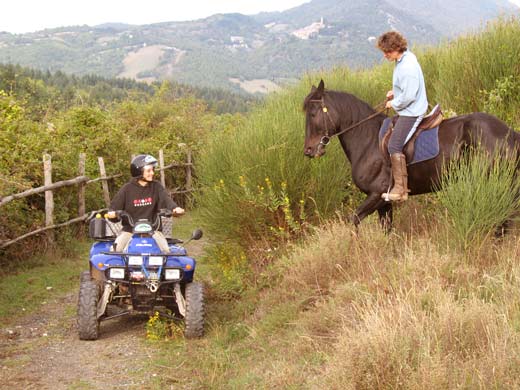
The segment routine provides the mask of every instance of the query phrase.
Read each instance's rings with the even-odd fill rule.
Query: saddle
[[[415,143],[420,134],[424,131],[438,127],[444,119],[440,105],[436,104],[427,116],[425,116],[420,123],[412,136],[406,143],[403,149],[403,153],[405,154],[407,163],[411,163],[413,160],[415,149]],[[383,155],[389,160],[388,143],[394,127],[400,115],[395,115],[392,119],[388,129],[380,141],[380,149]]]

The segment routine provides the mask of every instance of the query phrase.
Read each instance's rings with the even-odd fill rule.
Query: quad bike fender
[[[105,271],[108,267],[117,266],[125,266],[125,262],[123,257],[118,255],[104,254],[96,254],[90,258],[90,262],[93,269],[96,269],[100,271]]]
[[[103,241],[99,242],[95,242],[91,247],[90,252],[90,256],[88,257],[92,258],[95,255],[99,254],[103,252],[109,252],[111,249],[113,245],[114,241]]]
[[[167,267],[178,267],[183,269],[184,275],[184,281],[192,281],[196,265],[196,261],[192,258],[187,256],[168,256],[166,264]]]
[[[187,252],[185,248],[184,247],[173,244],[169,244],[170,252],[176,256],[186,256],[187,254]]]

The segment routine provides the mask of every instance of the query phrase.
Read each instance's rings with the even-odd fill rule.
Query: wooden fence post
[[[45,191],[45,226],[49,226],[53,225],[53,213],[54,207],[53,194],[52,190],[47,190],[49,191]],[[52,184],[52,167],[51,156],[47,154],[43,154],[44,176],[44,185],[48,186]]]
[[[189,191],[191,190],[192,184],[192,165],[191,167],[192,159],[191,150],[188,150],[187,155],[186,175],[186,190]]]
[[[164,159],[164,154],[163,149],[160,149],[159,152],[159,158],[160,174],[160,178],[162,186],[166,188],[165,181]]]
[[[86,182],[81,182],[83,183],[79,183],[78,190],[78,217],[85,215],[86,211],[85,198],[85,194]],[[78,176],[85,176],[86,153],[80,153],[79,157]]]
[[[102,157],[98,157],[98,162],[100,170],[101,179],[105,204],[107,208],[110,207],[110,195],[109,191],[108,184],[105,167],[103,158]]]
[[[45,226],[48,227],[54,225],[53,217],[54,205],[53,194],[52,190],[47,190],[49,191],[45,191]],[[43,157],[44,179],[44,185],[48,186],[52,184],[52,165],[51,156],[48,154],[44,154]],[[54,236],[53,232],[48,232],[47,236],[49,241],[52,242],[54,241]]]

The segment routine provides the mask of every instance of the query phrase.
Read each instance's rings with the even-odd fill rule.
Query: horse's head
[[[307,96],[304,101],[303,109],[306,116],[306,129],[304,150],[304,154],[308,157],[321,157],[325,152],[325,147],[329,142],[331,137],[339,126],[339,117],[332,107],[326,104],[327,94],[325,91],[323,79],[321,80],[318,87],[312,86],[311,92]]]

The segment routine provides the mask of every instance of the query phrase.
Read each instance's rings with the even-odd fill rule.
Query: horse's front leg
[[[385,202],[382,206],[377,209],[379,215],[379,219],[381,226],[385,232],[386,233],[390,233],[390,232],[392,228],[393,216],[392,203],[390,202]]]
[[[371,214],[375,211],[379,209],[387,203],[382,199],[380,193],[370,193],[362,204],[356,209],[354,213],[350,218],[351,222],[357,227],[362,220],[366,217]]]

